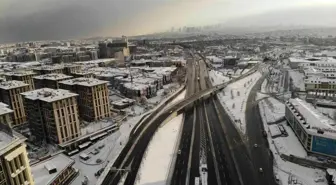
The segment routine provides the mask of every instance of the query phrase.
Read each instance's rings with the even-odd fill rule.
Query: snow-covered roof
[[[9,106],[7,104],[0,102],[0,115],[9,114],[7,113],[11,113],[14,111],[12,109],[8,108]]]
[[[43,89],[39,89],[22,93],[20,94],[26,97],[25,98],[32,100],[39,100],[47,102],[52,102],[68,98],[76,96],[78,96],[78,94],[70,92],[70,91],[62,89],[58,89],[42,88]]]
[[[51,70],[64,69],[64,65],[44,65],[46,66],[42,66],[34,68],[34,70]]]
[[[145,84],[131,83],[124,83],[124,85],[123,83],[124,87],[129,89],[136,90],[142,90],[147,88],[149,86]]]
[[[304,119],[299,121],[303,129],[304,128],[305,129],[307,133],[309,133],[313,135],[319,135],[322,137],[326,137],[335,139],[336,137],[336,125],[335,121],[322,114],[321,112],[316,109],[310,104],[305,101],[298,98],[294,98],[296,99],[290,99],[287,103],[286,101],[286,106],[290,108],[292,105],[294,109],[291,109],[293,113],[297,116],[300,116]],[[325,132],[322,134],[318,134],[317,131],[321,130]]]
[[[0,130],[0,154],[2,153],[2,149],[3,149],[9,145],[15,138],[5,132],[4,132]]]
[[[52,183],[62,172],[64,170],[68,167],[74,164],[74,160],[68,157],[61,153],[60,153],[46,160],[40,162],[31,166],[31,170],[34,177],[35,185],[48,185]],[[46,166],[54,166],[57,170],[55,173],[49,174],[49,172],[46,168]]]
[[[35,73],[32,71],[17,71],[13,72],[9,72],[5,73],[5,75],[10,76],[24,76],[36,74],[37,73]]]
[[[68,79],[73,77],[71,76],[60,73],[50,73],[52,74],[48,74],[36,76],[35,75],[34,79],[38,79],[43,80],[41,79],[51,80],[60,81],[58,80],[63,80]]]
[[[16,88],[21,87],[27,86],[29,85],[25,83],[22,81],[13,80],[9,81],[5,81],[0,83],[0,89],[2,89],[7,90]]]
[[[60,83],[69,85],[73,85],[88,86],[90,87],[103,84],[107,84],[108,82],[109,81],[105,81],[94,78],[89,78],[79,77],[81,78],[77,78],[66,80],[61,81]]]
[[[112,104],[121,106],[122,105],[129,104],[135,102],[135,100],[127,98],[125,98],[120,100],[114,101],[113,100]]]

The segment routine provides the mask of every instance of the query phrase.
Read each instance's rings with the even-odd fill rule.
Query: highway
[[[206,104],[202,103],[202,98],[205,94],[209,94],[220,89],[225,87],[227,83],[213,87],[207,86],[207,72],[205,67],[196,68],[194,65],[192,68],[188,67],[187,80],[187,96],[183,101],[178,102],[164,110],[158,111],[148,116],[140,126],[134,131],[128,142],[114,163],[112,168],[102,182],[103,185],[117,184],[124,175],[125,180],[125,184],[134,184],[141,161],[150,140],[161,123],[173,112],[181,113],[185,111],[185,119],[181,141],[179,146],[182,153],[176,159],[176,166],[171,184],[192,184],[192,179],[198,175],[196,170],[199,165],[199,160],[200,152],[205,144],[207,153],[206,157],[209,175],[208,180],[209,184],[234,184],[238,177],[236,177],[238,171],[247,171],[251,168],[236,169],[237,164],[231,161],[232,155],[229,151],[244,146],[245,150],[240,150],[237,155],[241,155],[242,163],[249,163],[245,145],[240,144],[232,149],[226,144],[225,146],[224,140],[228,143],[233,142],[221,136],[225,131],[219,131],[218,123],[219,116],[215,116],[213,109],[210,112],[205,110],[212,108]],[[119,171],[114,169],[124,169],[128,167],[132,171],[128,172]],[[248,173],[242,173],[248,175],[244,180],[251,176],[254,176],[254,172]],[[188,108],[185,106],[197,104],[194,108]],[[254,181],[245,181],[253,183],[243,183],[246,184],[259,184]],[[200,76],[200,80],[197,82],[197,72]],[[248,72],[240,77],[242,78],[250,74]],[[234,127],[232,122],[225,123]],[[243,143],[236,138],[237,143]],[[203,147],[194,146],[196,144]],[[226,177],[221,177],[224,173]],[[206,118],[208,114],[212,115]],[[196,128],[194,125],[200,125]],[[206,66],[202,64],[198,66]],[[251,73],[255,70],[251,70]]]
[[[247,135],[249,139],[249,147],[251,152],[251,156],[253,163],[254,169],[256,172],[259,168],[263,168],[264,173],[260,174],[257,176],[259,184],[268,185],[272,185],[276,184],[274,177],[273,166],[273,157],[270,151],[267,139],[263,137],[262,132],[264,129],[262,120],[260,114],[258,105],[255,101],[256,94],[262,83],[265,78],[264,77],[260,79],[252,89],[247,101],[246,113],[247,127]],[[253,148],[254,143],[260,147],[256,148]]]

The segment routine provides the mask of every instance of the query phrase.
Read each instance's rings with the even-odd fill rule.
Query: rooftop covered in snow
[[[74,160],[60,153],[54,156],[49,159],[42,161],[31,166],[32,173],[34,177],[35,185],[48,185],[53,183],[53,182],[62,172],[64,170],[68,167],[73,165],[74,164]],[[56,168],[56,172],[49,174],[49,172],[47,169],[48,166],[53,166],[53,168]]]
[[[89,87],[103,84],[107,84],[108,82],[109,81],[105,81],[94,78],[89,78],[79,77],[81,78],[77,78],[66,80],[61,81],[60,83],[70,85],[76,85],[85,86],[89,86]]]
[[[294,98],[296,99],[290,99],[290,100],[286,102],[286,106],[294,108],[293,110],[294,114],[300,118],[302,118],[300,122],[301,125],[305,130],[308,133],[315,135],[319,134],[323,137],[326,137],[335,139],[336,137],[336,122],[330,118],[322,114],[319,110],[315,109],[313,105],[310,104],[305,101],[298,98]],[[324,132],[320,134],[316,131],[322,131]]]
[[[5,81],[0,83],[0,89],[8,90],[17,88],[22,87],[28,86],[29,85],[25,83],[22,81],[12,80],[10,81]]]
[[[32,71],[16,71],[14,72],[8,72],[4,74],[7,76],[24,76],[37,74]]]
[[[54,81],[69,79],[73,77],[71,76],[60,73],[50,73],[52,74],[48,74],[36,76],[33,78],[37,79],[41,79],[40,80],[44,79],[49,80],[56,80]]]
[[[47,102],[52,102],[76,96],[78,96],[78,94],[70,92],[70,91],[62,89],[58,89],[42,88],[43,89],[39,89],[22,93],[20,94],[22,95],[26,98],[32,100],[39,100]]]
[[[10,109],[8,105],[4,103],[0,102],[0,115],[9,114],[7,113],[12,113],[13,111],[14,110]]]

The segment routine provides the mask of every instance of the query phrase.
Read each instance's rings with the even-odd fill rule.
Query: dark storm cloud
[[[75,38],[95,35],[105,29],[113,29],[113,27],[122,24],[127,24],[127,21],[134,19],[145,11],[149,11],[154,8],[158,8],[168,1],[162,0],[91,0],[47,0],[43,1],[39,0],[29,0],[30,6],[21,7],[19,2],[25,3],[29,1],[23,1],[15,0],[16,7],[13,3],[6,5],[5,13],[0,13],[0,42],[12,42],[32,40],[43,40],[62,39]],[[11,11],[7,11],[10,7]]]

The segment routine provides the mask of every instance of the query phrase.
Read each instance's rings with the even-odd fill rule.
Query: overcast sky
[[[0,42],[11,42],[32,40],[59,39],[77,38],[95,36],[109,36],[136,35],[149,33],[166,30],[172,27],[205,25],[223,23],[234,26],[256,25],[259,26],[290,24],[288,25],[314,25],[325,26],[329,25],[336,26],[336,0],[0,0]]]

